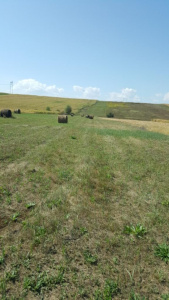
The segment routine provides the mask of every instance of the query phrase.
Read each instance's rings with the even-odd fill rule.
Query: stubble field
[[[169,221],[168,217],[169,205],[169,192],[168,188],[169,172],[169,158],[168,154],[169,144],[169,136],[166,131],[154,129],[149,132],[146,124],[129,123],[121,121],[105,120],[97,117],[92,120],[76,116],[69,119],[68,124],[57,124],[57,115],[37,114],[22,114],[10,119],[0,118],[0,257],[0,291],[1,299],[80,299],[103,300],[119,299],[126,300],[146,300],[169,299]]]

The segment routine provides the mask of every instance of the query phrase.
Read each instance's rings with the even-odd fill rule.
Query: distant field
[[[121,119],[142,120],[146,121],[159,120],[169,120],[169,105],[156,104],[136,103],[112,102],[91,100],[81,99],[61,98],[55,97],[47,97],[27,95],[22,95],[0,94],[0,110],[4,108],[8,108],[13,111],[18,108],[20,108],[21,112],[30,113],[50,113],[59,114],[64,112],[66,106],[69,105],[72,107],[73,112],[79,115],[85,114],[91,114],[95,116],[102,117],[106,117],[106,114],[111,111],[116,119]]]
[[[58,114],[64,112],[65,106],[70,105],[71,106],[74,113],[76,113],[81,109],[87,106],[93,105],[96,101],[95,100],[73,99],[69,98],[47,97],[40,96],[24,95],[14,95],[8,94],[10,95],[0,95],[0,110],[6,108],[8,108],[12,110],[12,111],[20,107],[21,111],[21,112],[30,113],[54,113]]]
[[[114,115],[115,118],[120,119],[126,119],[145,120],[150,121],[154,119],[164,119],[169,120],[169,106],[160,104],[134,103],[115,102],[97,101],[94,105],[85,108],[81,110],[81,113],[88,114],[92,114],[96,116],[102,117],[106,117],[106,113],[112,111]]]
[[[169,300],[169,224],[168,220],[169,200],[168,186],[169,176],[169,135],[160,133],[157,127],[150,131],[146,130],[147,124],[159,126],[163,123],[156,122],[103,119],[96,117],[92,120],[80,116],[68,117],[68,124],[58,124],[56,114],[30,114],[15,115],[15,118],[0,118],[0,279],[0,300],[40,300],[44,299],[57,300],[87,299],[92,300]]]

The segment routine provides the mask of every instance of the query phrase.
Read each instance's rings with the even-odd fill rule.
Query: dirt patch
[[[3,169],[3,171],[1,168],[0,175],[3,175],[5,173],[12,173],[10,172],[14,173],[19,172],[17,171],[25,169],[28,163],[24,161],[20,163],[12,163],[7,166],[8,167]]]

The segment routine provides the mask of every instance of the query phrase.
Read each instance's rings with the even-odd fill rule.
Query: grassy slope
[[[161,299],[162,295],[168,293],[169,285],[169,272],[168,265],[162,260],[154,255],[155,248],[159,244],[168,243],[168,234],[169,230],[168,217],[169,197],[168,192],[169,164],[168,157],[169,137],[161,134],[147,131],[125,123],[99,119],[89,120],[85,118],[77,117],[69,118],[69,124],[58,124],[55,115],[22,114],[13,119],[0,119],[0,166],[0,205],[1,210],[0,229],[0,291],[3,299],[43,299],[74,299],[83,299],[106,300],[113,299]],[[142,238],[124,233],[124,226],[139,223],[146,228],[148,234],[143,234]]]
[[[83,114],[92,114],[95,116],[106,117],[106,113],[112,111],[115,118],[123,119],[146,120],[148,121],[158,119],[165,120],[169,120],[169,105],[156,104],[137,103],[111,102],[91,100],[66,98],[50,97],[35,96],[27,95],[22,95],[0,94],[0,110],[4,108],[8,108],[12,110],[12,111],[18,108],[20,108],[22,112],[31,113],[39,113],[37,112],[46,113],[54,113],[58,114],[63,112],[68,104],[72,107],[74,113]],[[49,106],[50,111],[46,110]]]
[[[24,95],[14,95],[8,94],[10,95],[1,95],[0,98],[0,110],[5,108],[9,108],[13,111],[18,108],[20,108],[21,112],[30,113],[46,112],[49,113],[46,108],[50,106],[50,112],[52,113],[56,113],[58,114],[64,112],[65,109],[67,105],[71,105],[73,112],[75,113],[80,109],[86,106],[89,106],[96,102],[95,100],[73,99],[69,98],[47,97],[40,96]]]
[[[92,114],[96,116],[103,117],[105,117],[107,112],[111,111],[114,113],[114,117],[116,118],[125,119],[146,120],[160,119],[164,119],[169,120],[169,106],[165,105],[155,104],[137,103],[111,102],[101,101],[97,101],[95,104],[88,108],[88,107],[85,108],[81,110],[81,113],[88,114]]]

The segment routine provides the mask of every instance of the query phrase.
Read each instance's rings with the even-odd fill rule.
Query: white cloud
[[[138,95],[137,94],[135,89],[127,88],[123,89],[122,88],[121,92],[117,93],[118,92],[111,92],[109,95],[109,96],[108,100],[110,101],[127,102],[127,101],[130,102],[140,102],[140,99]]]
[[[165,94],[163,100],[165,102],[169,103],[169,92]]]
[[[100,88],[92,87],[86,87],[86,88],[79,86],[73,86],[73,90],[79,95],[77,96],[87,99],[98,99],[100,95]]]
[[[32,79],[25,79],[18,81],[15,85],[14,83],[13,89],[14,93],[23,94],[32,94],[50,96],[57,96],[61,94],[61,93],[65,90],[61,88],[57,88],[56,85],[47,85],[40,82],[36,80]]]

